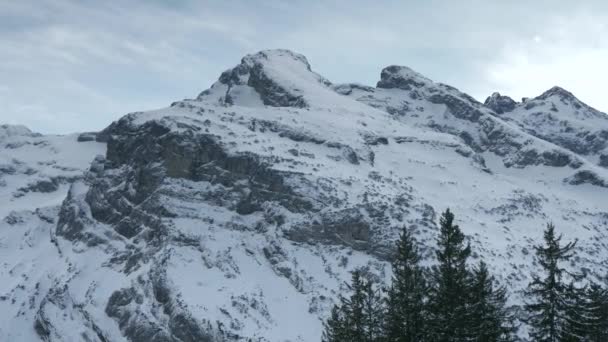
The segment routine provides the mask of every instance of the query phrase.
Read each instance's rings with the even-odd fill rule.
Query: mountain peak
[[[231,69],[224,71],[220,76],[219,81],[230,86],[248,84],[250,79],[250,74],[262,72],[262,69],[288,69],[283,71],[298,71],[302,73],[312,73],[310,64],[305,56],[286,49],[275,49],[271,50],[263,50],[253,54],[249,54],[243,57],[240,64]],[[273,75],[276,76],[287,76],[285,75]],[[274,70],[279,72],[282,70]]]
[[[485,100],[484,105],[492,110],[498,114],[502,114],[514,110],[517,102],[508,96],[502,96],[499,92],[495,92]]]
[[[286,49],[277,49],[273,50],[265,50],[243,57],[240,64],[222,73],[218,81],[209,89],[200,94],[198,100],[213,99],[229,105],[234,104],[248,106],[256,106],[265,105],[277,107],[309,107],[312,97],[329,90],[327,86],[332,85],[329,81],[312,71],[310,64],[305,56]]]
[[[378,88],[384,88],[388,89],[395,88],[406,90],[412,90],[412,88],[419,88],[433,83],[433,81],[425,77],[419,73],[406,66],[391,65],[383,69],[381,73],[381,78],[377,85]]]
[[[263,50],[256,53],[247,55],[242,59],[242,63],[253,65],[262,61],[267,62],[279,64],[284,63],[289,63],[294,62],[299,63],[309,71],[311,71],[311,66],[307,59],[304,55],[285,49],[270,49],[266,50]]]
[[[545,100],[549,98],[549,97],[556,96],[560,98],[561,99],[573,99],[577,100],[575,96],[570,92],[565,89],[558,86],[553,86],[553,87],[543,93],[536,98]]]
[[[577,120],[600,119],[603,124],[607,118],[606,114],[592,107],[580,100],[568,90],[558,86],[554,86],[536,97],[522,102],[525,103],[524,109],[529,110],[534,108],[534,112],[538,112],[539,108],[543,108],[547,110],[547,112],[562,113],[561,116],[563,120]],[[545,106],[541,107],[537,108],[539,106]]]

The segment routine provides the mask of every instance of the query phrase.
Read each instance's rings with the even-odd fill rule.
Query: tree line
[[[423,267],[416,241],[411,232],[404,228],[396,244],[396,254],[392,262],[392,279],[388,286],[381,286],[363,269],[354,270],[348,296],[341,295],[324,325],[323,342],[468,342],[520,341],[518,330],[526,329],[531,341],[548,342],[608,342],[608,292],[604,286],[589,280],[585,280],[583,275],[567,271],[562,265],[574,258],[576,242],[562,243],[562,236],[556,234],[554,225],[548,224],[544,232],[544,242],[535,247],[535,260],[542,272],[535,274],[523,294],[524,304],[520,306],[508,306],[508,292],[490,272],[483,259],[471,267],[468,262],[471,255],[471,248],[459,226],[454,223],[454,214],[448,209],[440,217],[440,231],[437,239],[436,262],[433,267]]]

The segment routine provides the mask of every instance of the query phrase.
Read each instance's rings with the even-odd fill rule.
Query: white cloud
[[[569,90],[582,100],[603,110],[608,110],[608,101],[604,94],[605,85],[608,78],[608,69],[603,66],[608,58],[608,28],[605,24],[606,18],[600,15],[583,12],[564,17],[556,17],[532,39],[505,43],[499,56],[485,67],[486,82],[502,92],[516,97],[535,96],[555,85],[563,87]]]

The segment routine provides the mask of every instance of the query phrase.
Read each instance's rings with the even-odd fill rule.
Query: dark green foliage
[[[556,342],[575,337],[572,318],[577,310],[572,300],[572,296],[563,279],[566,272],[560,263],[569,261],[572,256],[576,241],[561,245],[561,236],[556,236],[553,224],[548,224],[544,234],[544,244],[535,247],[537,261],[543,269],[543,276],[534,275],[532,281],[529,285],[526,294],[529,301],[525,307],[529,314],[528,321],[531,328],[530,334],[534,341],[543,342]]]
[[[512,341],[515,339],[514,334],[517,330],[514,323],[515,319],[512,313],[506,307],[507,294],[504,287],[496,286],[494,278],[490,275],[486,265],[482,260],[479,264],[472,272],[471,279],[469,303],[469,312],[470,328],[469,332],[470,341],[488,342],[491,341]]]
[[[542,269],[541,275],[535,275],[524,294],[526,303],[524,314],[516,318],[513,308],[507,307],[507,290],[499,285],[482,259],[476,267],[469,269],[467,263],[471,250],[460,228],[454,224],[454,215],[447,209],[440,218],[440,233],[437,241],[438,247],[436,252],[437,262],[430,273],[420,266],[420,257],[415,239],[405,228],[396,244],[397,252],[392,263],[393,274],[392,282],[386,291],[386,298],[382,298],[378,289],[366,273],[360,270],[353,272],[350,297],[340,297],[340,303],[333,308],[331,316],[325,324],[323,342],[503,342],[517,341],[515,319],[528,323],[530,342],[608,342],[608,290],[593,282],[582,288],[576,284],[583,280],[581,276],[567,271],[562,265],[573,257],[576,241],[562,245],[561,236],[556,235],[554,225],[548,224],[544,234],[544,244],[535,247],[536,260]]]
[[[591,342],[608,341],[608,299],[606,290],[597,284],[592,283],[583,288],[576,288],[572,282],[567,288],[566,295],[569,305],[566,318],[566,324],[561,341],[566,342],[576,342],[580,341]]]
[[[599,342],[608,341],[608,291],[596,283],[592,283],[586,288],[585,297],[587,305],[587,323],[586,338],[591,342]]]
[[[397,252],[392,265],[393,274],[392,283],[388,291],[387,302],[386,331],[386,342],[415,342],[424,340],[426,316],[426,296],[427,288],[423,270],[419,265],[420,257],[415,240],[407,229],[404,229],[397,243]]]
[[[566,342],[573,342],[584,341],[591,327],[589,305],[586,298],[586,288],[577,288],[573,282],[570,282],[566,288],[564,294],[564,302],[566,303],[565,316],[565,323],[562,334],[561,341]]]
[[[324,342],[331,342],[348,341],[349,339],[346,322],[346,315],[345,308],[341,306],[337,305],[332,308],[331,315],[324,325],[324,330],[322,340]]]
[[[352,294],[349,298],[340,296],[340,304],[335,306],[332,310],[332,315],[325,324],[325,329],[323,335],[323,342],[373,342],[380,341],[383,331],[383,302],[379,291],[372,280],[360,270],[353,271],[350,287]]]
[[[469,328],[469,317],[467,307],[467,282],[468,278],[467,261],[471,253],[469,244],[465,242],[465,236],[458,226],[454,224],[454,215],[447,209],[440,218],[440,234],[438,240],[438,249],[436,253],[438,265],[433,268],[432,277],[432,285],[430,303],[430,324],[431,340],[439,342],[448,341],[466,341]]]
[[[363,298],[364,307],[363,308],[363,317],[364,338],[359,340],[355,339],[353,341],[369,342],[381,340],[384,334],[383,328],[385,319],[385,312],[384,301],[381,295],[380,289],[368,278],[366,278],[363,284],[364,293]]]

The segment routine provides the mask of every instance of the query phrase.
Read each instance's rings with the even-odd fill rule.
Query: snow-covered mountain
[[[0,127],[0,191],[3,196],[0,229],[0,341],[319,341],[323,321],[354,268],[365,267],[382,282],[390,278],[389,262],[395,238],[403,225],[413,229],[430,264],[432,260],[438,212],[450,206],[478,256],[482,254],[496,276],[509,287],[515,305],[534,268],[532,246],[540,240],[545,223],[551,219],[567,239],[579,238],[579,258],[573,267],[585,269],[592,277],[606,274],[608,250],[608,171],[605,159],[608,122],[605,115],[586,105],[558,87],[520,104],[496,93],[483,104],[452,87],[434,82],[406,67],[385,67],[376,87],[353,84],[334,84],[314,72],[304,56],[285,50],[270,50],[247,56],[195,99],[179,101],[164,109],[128,114],[98,133],[64,136],[42,136],[21,127]]]
[[[559,87],[553,87],[536,98],[530,99],[524,99],[522,103],[518,103],[507,97],[496,93],[486,100],[486,104],[497,112],[501,118],[515,124],[523,130],[533,135],[567,149],[584,157],[588,160],[603,167],[608,167],[608,116],[578,100],[573,94]]]

